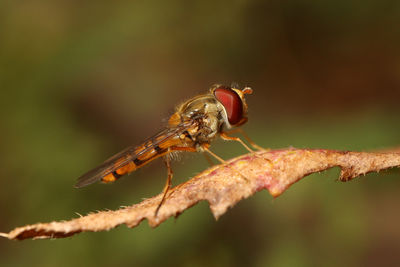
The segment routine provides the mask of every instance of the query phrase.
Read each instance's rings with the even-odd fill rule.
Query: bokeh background
[[[253,87],[254,95],[248,97],[250,121],[243,127],[258,144],[267,147],[326,148],[365,151],[391,148],[400,146],[399,105],[400,85],[400,1],[264,1],[250,0],[216,1],[47,1],[0,1],[0,110],[1,114],[0,149],[0,231],[7,231],[25,224],[67,219],[96,210],[113,209],[134,203],[160,192],[164,184],[166,172],[162,162],[157,162],[111,185],[96,184],[80,190],[72,188],[76,178],[126,146],[138,143],[161,128],[177,103],[203,92],[214,83],[230,84],[234,82]],[[177,219],[171,219],[152,230],[145,221],[135,230],[122,226],[108,232],[80,234],[68,239],[16,242],[0,239],[0,266],[244,266],[358,266],[395,265],[400,262],[400,171],[392,170],[366,176],[348,183],[337,182],[339,170],[334,169],[303,179],[274,201],[265,190],[239,203],[218,221],[214,220],[205,202],[186,211]],[[188,155],[172,165],[175,172],[174,185],[184,181],[209,166],[201,155]],[[216,141],[212,150],[226,159],[245,152],[238,144]]]

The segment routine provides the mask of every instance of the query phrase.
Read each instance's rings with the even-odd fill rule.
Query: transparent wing
[[[168,148],[174,146],[188,146],[188,143],[184,143],[179,137],[180,135],[185,133],[190,127],[194,126],[195,121],[189,121],[178,125],[177,127],[164,129],[138,146],[132,146],[128,147],[122,151],[108,159],[102,164],[86,173],[80,177],[75,185],[76,188],[80,188],[102,180],[108,175],[114,175],[115,179],[138,168],[159,157],[168,153]]]

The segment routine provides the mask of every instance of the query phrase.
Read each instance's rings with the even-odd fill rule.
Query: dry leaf
[[[155,227],[170,217],[178,215],[188,208],[203,200],[208,201],[213,215],[217,219],[240,200],[246,198],[263,189],[267,189],[273,197],[277,197],[286,190],[289,186],[305,176],[337,166],[341,167],[340,181],[348,181],[362,174],[388,168],[400,166],[400,153],[383,153],[349,152],[326,150],[286,149],[282,150],[262,150],[255,153],[246,154],[230,160],[225,163],[206,170],[190,180],[171,189],[156,217],[155,211],[161,199],[161,194],[145,200],[140,203],[114,211],[103,211],[67,221],[35,224],[17,228],[8,233],[0,233],[3,237],[20,240],[30,238],[58,238],[70,236],[84,231],[102,231],[111,229],[122,224],[132,228],[138,225],[142,220],[147,219],[151,226]]]

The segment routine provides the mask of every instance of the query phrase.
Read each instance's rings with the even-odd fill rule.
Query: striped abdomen
[[[167,128],[143,143],[143,144],[136,147],[131,146],[107,160],[103,164],[81,176],[75,186],[76,187],[83,187],[98,181],[102,181],[106,183],[112,182],[124,175],[132,172],[157,158],[173,151],[175,147],[189,147],[192,145],[189,140],[182,138],[182,134],[185,135],[186,130],[193,124],[188,124],[175,128]]]
[[[103,177],[102,177],[101,181],[106,183],[113,182],[122,176],[126,174],[130,173],[152,161],[157,158],[162,156],[168,153],[168,147],[164,147],[167,145],[171,146],[172,141],[164,144],[163,149],[159,146],[163,144],[157,145],[145,144],[139,147],[135,150],[134,154],[139,155],[132,159],[128,159],[123,157],[117,160],[114,165],[116,170],[109,173]]]

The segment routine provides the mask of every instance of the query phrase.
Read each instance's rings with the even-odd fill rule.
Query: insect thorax
[[[217,135],[221,130],[226,122],[225,117],[226,119],[225,111],[222,105],[211,95],[207,94],[208,95],[202,95],[188,101],[182,104],[178,110],[182,117],[180,118],[183,120],[196,120],[196,126],[188,130],[192,140],[199,145],[206,143],[210,143]]]

